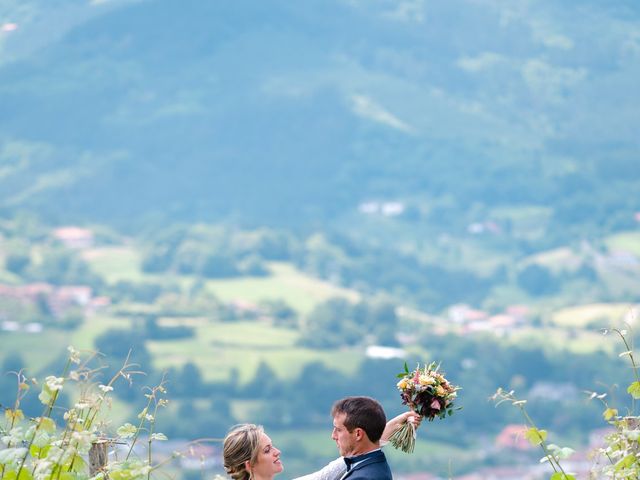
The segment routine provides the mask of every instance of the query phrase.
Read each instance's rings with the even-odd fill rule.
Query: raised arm
[[[407,411],[396,416],[388,421],[383,432],[381,439],[381,444],[385,445],[384,444],[388,442],[389,438],[398,427],[404,423],[408,421],[414,424],[415,428],[418,428],[421,422],[422,418],[416,413],[412,411]]]

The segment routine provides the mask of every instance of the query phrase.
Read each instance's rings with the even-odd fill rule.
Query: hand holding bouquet
[[[410,372],[406,363],[404,367],[405,371],[397,375],[400,380],[397,384],[403,404],[407,405],[420,416],[431,421],[437,417],[442,419],[452,414],[455,409],[453,405],[459,387],[452,385],[439,370],[440,365],[433,362],[421,368],[419,364],[416,369]],[[407,421],[398,427],[389,440],[394,447],[409,453],[414,449],[416,436],[415,425]]]

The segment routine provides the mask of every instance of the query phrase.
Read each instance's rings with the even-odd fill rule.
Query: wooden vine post
[[[91,443],[92,445],[89,451],[89,461],[90,477],[93,477],[99,473],[103,472],[105,480],[107,478],[106,467],[108,459],[108,447],[111,442],[109,439],[99,439]]]

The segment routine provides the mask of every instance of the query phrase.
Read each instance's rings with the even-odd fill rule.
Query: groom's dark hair
[[[335,402],[331,412],[332,417],[341,414],[345,414],[344,425],[350,433],[356,428],[363,429],[371,442],[379,442],[386,425],[386,417],[383,409],[380,403],[373,398],[361,396],[353,396],[344,398]]]

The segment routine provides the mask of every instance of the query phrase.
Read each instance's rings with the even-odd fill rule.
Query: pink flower
[[[441,408],[441,406],[438,400],[437,399],[433,399],[430,405],[430,408],[434,410],[439,411]]]

